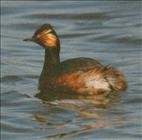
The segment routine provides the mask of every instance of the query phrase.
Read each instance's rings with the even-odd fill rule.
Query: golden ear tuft
[[[34,33],[33,38],[37,39],[40,43],[41,44],[45,47],[54,48],[58,47],[57,46],[58,41],[58,37],[57,37],[56,33],[50,24],[46,24],[42,25],[39,29],[36,29],[38,30]]]
[[[51,34],[48,34],[46,35],[42,38],[45,46],[52,48],[56,48],[57,46],[57,37],[55,35]]]

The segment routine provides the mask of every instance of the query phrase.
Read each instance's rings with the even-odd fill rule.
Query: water
[[[141,65],[142,59],[141,55],[142,51],[141,24],[141,9],[142,3],[139,1],[132,2],[128,1],[124,2],[116,1],[88,2],[73,1],[69,2],[63,1],[46,2],[30,1],[2,1],[1,48],[2,46],[1,53],[2,58],[1,69],[2,85],[1,104],[2,134],[1,138],[4,140],[44,140],[48,139],[59,140],[59,139],[66,140],[79,140],[110,139],[142,139],[141,132],[141,119],[142,83],[141,78],[142,74]],[[127,91],[122,93],[121,96],[116,99],[111,103],[107,105],[101,106],[95,104],[95,99],[91,98],[91,99],[80,97],[77,99],[57,99],[51,96],[51,100],[42,100],[34,96],[39,92],[37,89],[39,76],[42,69],[44,50],[36,44],[23,42],[23,39],[32,35],[36,28],[45,23],[49,23],[53,25],[58,33],[61,41],[61,60],[82,56],[96,58],[104,64],[111,64],[123,71],[127,78],[128,83],[128,87]]]

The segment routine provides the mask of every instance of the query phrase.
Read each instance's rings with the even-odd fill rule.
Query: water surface
[[[142,59],[141,55],[142,51],[141,22],[141,2],[139,1],[114,2],[110,1],[94,2],[87,2],[73,1],[69,2],[63,1],[46,2],[30,1],[2,1],[2,9],[1,13],[2,17],[1,34],[1,55],[2,61],[1,65],[2,89],[1,99],[2,125],[2,140],[42,140],[51,139],[78,140],[111,139],[141,139],[141,103],[142,83],[141,79],[142,73]],[[98,105],[94,98],[90,98],[78,97],[78,99],[61,99],[51,96],[50,101],[42,100],[34,96],[38,93],[38,79],[42,68],[43,62],[44,50],[36,44],[23,42],[23,39],[32,35],[36,28],[45,23],[49,23],[53,25],[59,35],[61,42],[61,60],[65,60],[69,58],[80,57],[80,56],[96,58],[104,64],[104,65],[111,64],[123,71],[126,76],[128,83],[128,90],[124,92],[110,104],[106,105]],[[107,102],[107,99],[102,101],[103,103]]]

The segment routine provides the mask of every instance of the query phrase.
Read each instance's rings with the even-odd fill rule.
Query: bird
[[[59,93],[65,93],[67,94],[72,93],[76,95],[98,95],[107,93],[118,92],[126,90],[127,86],[127,83],[124,74],[119,70],[111,65],[105,65],[101,64],[98,60],[91,58],[86,57],[82,57],[74,58],[62,61],[60,61],[60,41],[58,36],[55,30],[52,25],[48,24],[44,24],[38,28],[35,32],[32,37],[24,39],[24,41],[31,41],[43,47],[45,50],[44,62],[42,71],[39,80],[39,90],[42,91],[51,91]]]

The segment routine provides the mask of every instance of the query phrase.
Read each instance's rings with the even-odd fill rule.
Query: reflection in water
[[[105,93],[93,95],[84,95],[76,94],[72,92],[68,92],[68,94],[66,93],[60,93],[48,91],[46,92],[45,90],[44,92],[40,92],[36,94],[36,97],[43,100],[44,102],[49,101],[56,100],[71,99],[76,100],[87,103],[92,103],[96,105],[98,107],[103,107],[105,108],[110,105],[110,103],[114,102],[120,95],[120,93],[119,92]]]
[[[38,115],[33,115],[32,119],[37,121],[41,123],[42,124],[47,125],[48,124],[48,120],[42,116],[37,114]]]
[[[72,136],[84,134],[90,133],[88,132],[92,130],[92,129],[99,128],[103,128],[109,126],[108,124],[104,123],[98,123],[97,125],[97,123],[94,125],[91,124],[85,125],[80,126],[80,130],[76,130],[63,133],[52,135],[47,136],[47,139],[52,138],[60,138]]]
[[[135,1],[117,1],[113,2],[91,1],[82,2],[72,1],[68,2],[62,1],[51,2],[25,1],[2,1],[2,9],[1,13],[2,19],[1,33],[2,61],[1,65],[2,71],[2,88],[1,101],[2,121],[1,138],[4,140],[40,140],[51,139],[55,140],[64,139],[91,140],[95,138],[100,139],[134,139],[141,140],[141,104],[142,100],[141,96],[142,90],[141,92],[142,83],[140,79],[142,73],[141,66],[141,46],[142,42],[141,33],[141,2]],[[85,97],[81,96],[65,95],[56,95],[49,92],[44,94],[42,93],[37,94],[38,99],[33,96],[37,93],[37,83],[43,63],[43,50],[39,46],[32,43],[28,44],[22,41],[23,38],[31,36],[35,29],[45,23],[50,23],[57,29],[62,42],[61,57],[63,61],[69,58],[73,58],[82,56],[87,57],[96,58],[104,64],[111,64],[123,71],[127,78],[129,89],[120,97],[115,94],[110,95],[93,97],[89,96]]]
[[[64,94],[60,94],[60,96],[56,93],[51,93],[50,91],[50,95],[46,93],[39,93],[35,96],[39,98],[40,98],[47,109],[54,106],[54,107],[73,112],[73,113],[77,114],[75,115],[82,123],[80,124],[72,130],[73,129],[67,130],[67,129],[70,124],[74,125],[75,121],[74,123],[71,117],[69,121],[70,122],[62,121],[56,121],[54,122],[49,116],[50,111],[49,110],[47,117],[46,114],[43,114],[40,112],[32,116],[32,119],[37,121],[38,122],[42,125],[46,126],[45,131],[53,130],[54,131],[60,131],[55,134],[49,134],[46,139],[53,138],[61,138],[90,133],[95,129],[97,129],[109,127],[116,124],[120,124],[124,121],[124,117],[123,119],[122,116],[106,113],[104,112],[108,112],[111,111],[111,107],[114,106],[114,102],[116,102],[118,98],[118,93],[115,93],[107,95],[86,96],[79,96],[71,94],[64,96]],[[57,112],[60,114],[61,112],[62,111]]]

